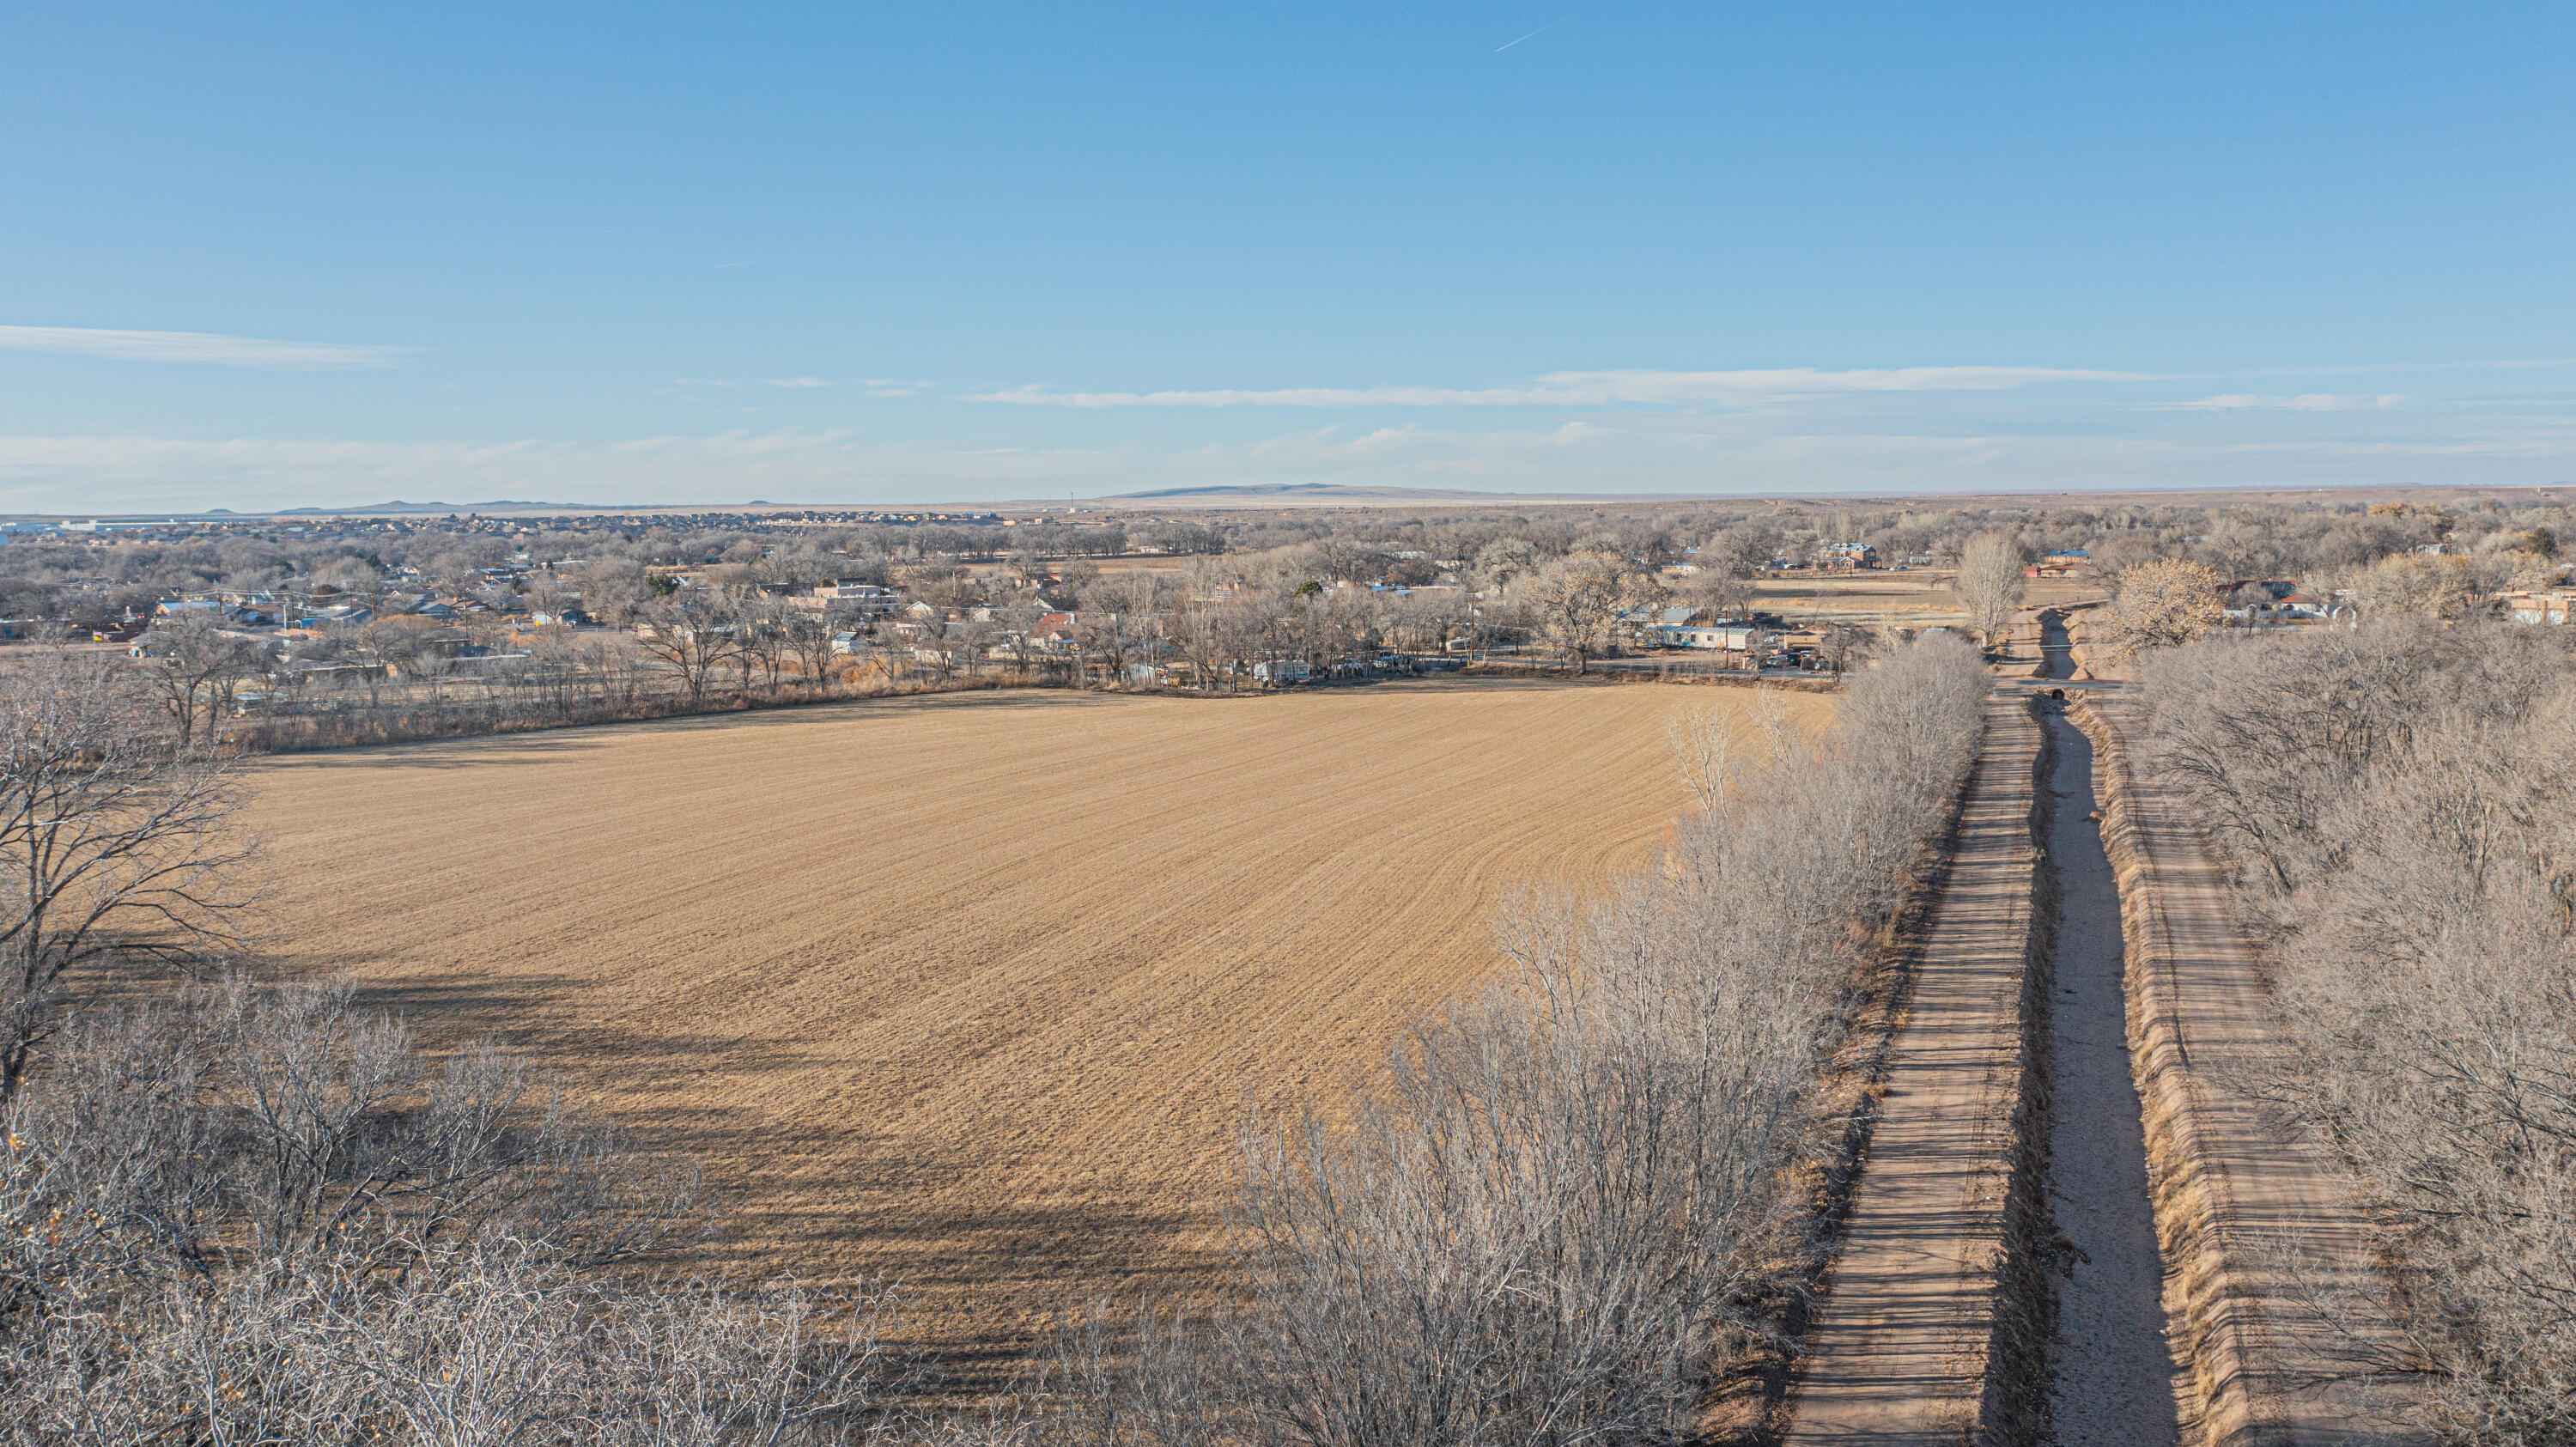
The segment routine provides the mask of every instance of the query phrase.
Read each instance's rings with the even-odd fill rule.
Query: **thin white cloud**
[[[2040,431],[2001,393],[1987,402],[1908,415],[1898,424],[1841,410],[1630,411],[1487,430],[1416,425],[1328,426],[1184,446],[1139,437],[1101,449],[994,445],[1001,437],[884,443],[858,428],[750,430],[601,442],[506,440],[486,443],[122,436],[0,436],[0,512],[140,512],[174,507],[348,505],[398,498],[709,502],[732,498],[908,502],[1100,495],[1188,483],[1330,482],[1446,486],[1550,495],[1917,492],[2433,483],[2546,484],[2576,476],[2576,439],[2557,417],[2529,421],[2422,408],[2366,413],[2370,428],[2313,436],[2314,418],[2248,409],[2217,439],[2181,414],[2118,407],[2073,430],[2053,411]],[[2402,419],[2403,435],[2375,435]]]
[[[390,367],[413,348],[272,340],[210,333],[0,325],[0,349],[129,361],[208,364],[284,370],[349,370]]]
[[[909,397],[935,384],[929,381],[885,378],[861,378],[860,383],[872,397]]]
[[[969,395],[967,401],[1080,408],[1367,407],[1483,407],[1743,404],[1850,393],[2001,390],[2048,382],[2155,380],[2148,374],[2102,370],[2023,367],[1953,366],[1829,371],[1810,368],[1689,372],[1648,370],[1560,371],[1517,385],[1479,388],[1407,387],[1172,390],[1149,392],[1064,392],[1033,386]]]
[[[764,380],[764,385],[775,387],[795,389],[829,388],[833,383],[825,379],[808,376]]]
[[[2391,409],[2404,400],[2402,394],[2342,394],[2310,393],[2291,396],[2276,396],[2252,394],[2225,394],[2171,404],[2168,410],[2226,412],[2255,411],[2342,412]]]

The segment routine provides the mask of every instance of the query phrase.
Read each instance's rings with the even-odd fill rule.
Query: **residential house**
[[[1670,648],[1742,652],[1752,650],[1761,632],[1751,623],[1739,620],[1720,620],[1708,623],[1685,622],[1659,625],[1656,631],[1658,646]]]
[[[876,585],[831,582],[816,585],[804,593],[788,598],[790,606],[811,611],[853,614],[864,616],[882,616],[893,612],[899,600],[891,590]]]
[[[2219,589],[2223,602],[2222,612],[2228,622],[2248,626],[2273,623],[2294,615],[2286,600],[2299,592],[2297,581],[2288,579],[2237,579],[2224,584]]]
[[[2515,622],[2559,626],[2576,623],[2576,591],[2514,591],[2497,594],[2497,600],[2505,616]]]

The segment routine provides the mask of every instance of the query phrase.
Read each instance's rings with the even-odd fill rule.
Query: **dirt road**
[[[2040,729],[2018,700],[1990,701],[1987,734],[1961,820],[1953,859],[1918,966],[1909,1016],[1891,1048],[1888,1081],[1842,1244],[1810,1332],[1791,1408],[1789,1443],[1958,1443],[1993,1413],[1985,1399],[2016,1146],[2013,1118],[2023,1091],[2022,989],[2032,936],[2036,852],[2030,826]]]

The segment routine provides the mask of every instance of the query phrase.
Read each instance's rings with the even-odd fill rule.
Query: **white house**
[[[1753,647],[1757,630],[1752,623],[1732,620],[1722,620],[1707,624],[1660,623],[1655,630],[1657,643],[1662,647],[1730,651],[1748,651]]]

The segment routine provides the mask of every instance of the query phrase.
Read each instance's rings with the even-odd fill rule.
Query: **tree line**
[[[1349,1104],[1271,1100],[1247,1122],[1231,1302],[1069,1304],[1052,1344],[1012,1390],[968,1414],[911,1395],[930,1363],[885,1346],[899,1292],[687,1279],[672,1270],[717,1224],[686,1158],[581,1119],[523,1063],[471,1046],[434,1059],[345,981],[260,984],[238,971],[252,940],[235,757],[179,729],[134,673],[91,655],[20,660],[0,706],[0,857],[9,876],[6,1143],[0,1157],[0,1441],[24,1443],[1321,1443],[1646,1442],[1684,1433],[1697,1395],[1775,1341],[1822,1237],[1810,1203],[1825,1119],[1817,1081],[1845,1033],[1882,925],[1976,747],[1984,679],[1973,649],[1939,640],[1896,653],[1852,684],[1831,728],[1802,733],[1769,695],[1745,719],[1702,713],[1674,737],[1693,800],[1664,859],[1590,901],[1534,892],[1497,926],[1505,977],[1416,1025],[1390,1056],[1385,1082]]]

